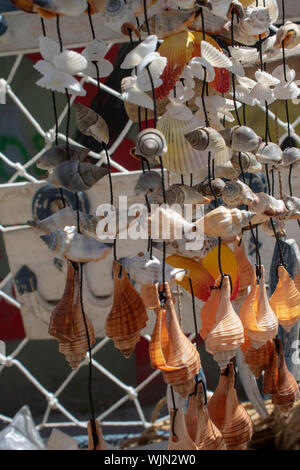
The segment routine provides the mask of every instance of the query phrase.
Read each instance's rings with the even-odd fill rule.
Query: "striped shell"
[[[90,151],[90,150],[86,148],[73,145],[59,145],[46,150],[36,163],[36,166],[41,169],[50,171],[51,170],[63,162],[69,160],[73,160],[81,162],[84,162]]]
[[[232,128],[227,128],[219,133],[223,136],[227,146],[232,147],[232,149],[238,152],[248,152],[255,151],[258,147],[262,139],[249,127],[245,126],[235,126]]]
[[[75,161],[65,161],[56,167],[49,175],[47,181],[51,184],[57,187],[63,187],[70,191],[74,192],[87,191],[97,182],[109,173],[109,169],[88,163],[83,163]]]
[[[248,205],[255,201],[255,195],[247,185],[239,180],[235,181],[230,181],[226,182],[222,195],[222,200],[223,198],[224,203],[231,207],[235,207],[239,206],[243,204]]]
[[[143,156],[151,161],[162,155],[166,153],[168,149],[166,140],[162,132],[156,129],[152,129],[147,128],[139,133],[137,137],[135,154]]]
[[[107,125],[104,119],[98,114],[90,108],[87,107],[78,102],[74,103],[75,109],[77,126],[80,132],[85,135],[93,137],[96,140],[101,143],[109,144],[109,130]]]

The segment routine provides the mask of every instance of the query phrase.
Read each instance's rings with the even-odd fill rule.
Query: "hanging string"
[[[174,413],[171,427],[171,431],[173,436],[177,437],[177,436],[174,429],[175,422],[176,416],[178,409],[176,406],[174,393],[173,386],[170,386],[171,395],[172,399]]]
[[[199,339],[197,322],[195,304],[195,299],[193,287],[192,283],[192,279],[189,277],[190,292],[191,292],[192,299],[192,303],[193,317],[194,323],[195,335],[196,347],[199,354],[200,356],[200,348]]]

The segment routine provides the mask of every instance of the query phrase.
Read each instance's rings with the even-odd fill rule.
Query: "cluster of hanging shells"
[[[132,73],[121,82],[122,95],[129,118],[136,123],[146,109],[150,120],[154,117],[154,127],[140,127],[132,153],[141,160],[143,170],[133,190],[133,194],[145,196],[146,204],[158,204],[157,214],[147,216],[147,225],[158,234],[152,244],[157,256],[147,252],[113,262],[114,299],[105,324],[106,334],[126,359],[132,354],[148,321],[149,309],[156,317],[149,347],[151,366],[159,371],[178,399],[189,400],[186,413],[174,403],[170,411],[169,450],[222,450],[245,449],[253,433],[251,420],[236,396],[233,361],[238,350],[242,350],[245,362],[258,380],[263,374],[263,392],[270,395],[275,406],[284,413],[289,412],[298,396],[297,382],[287,367],[283,347],[278,337],[279,326],[288,333],[300,319],[300,287],[299,274],[293,280],[283,262],[277,268],[278,283],[272,295],[267,292],[265,266],[251,263],[242,240],[243,232],[261,227],[277,241],[286,236],[286,221],[300,219],[300,199],[292,194],[257,192],[246,182],[245,174],[278,173],[279,178],[286,178],[300,163],[300,150],[295,147],[285,149],[258,134],[250,127],[236,122],[233,114],[242,106],[269,105],[276,101],[296,100],[300,94],[294,71],[284,63],[273,70],[264,71],[259,59],[266,61],[296,47],[300,42],[300,27],[288,20],[271,35],[272,26],[278,21],[278,0],[145,0],[72,0],[53,0],[39,1],[11,0],[15,6],[29,13],[38,13],[44,18],[100,13],[110,30],[140,41],[122,61],[121,68]],[[73,369],[78,367],[95,341],[94,325],[82,313],[82,271],[79,263],[100,261],[112,254],[112,247],[97,240],[96,228],[99,218],[66,207],[42,221],[28,221],[29,225],[43,233],[41,239],[56,256],[67,260],[67,277],[63,296],[51,315],[49,334],[58,340],[59,348]],[[51,91],[83,96],[87,93],[76,78],[78,74],[107,77],[114,67],[105,58],[107,47],[103,41],[94,39],[81,54],[61,49],[55,41],[43,36],[40,41],[42,60],[34,66],[43,76],[36,84]],[[109,174],[110,169],[96,164],[88,149],[67,143],[50,147],[37,162],[38,168],[47,171],[47,183],[74,193],[87,191]],[[177,283],[204,302],[200,312],[200,333],[206,348],[221,369],[218,385],[207,405],[204,384],[196,380],[202,368],[198,348],[184,333],[177,317],[172,287]],[[75,110],[78,131],[106,147],[110,141],[109,128],[101,115],[76,101]],[[204,207],[204,216],[191,222],[171,208],[173,204]],[[201,227],[204,233],[203,246],[195,252],[185,247],[188,236]],[[90,422],[88,428],[91,448],[93,435],[98,434],[98,449],[105,449],[100,423]],[[156,166],[161,166],[172,175],[182,176],[181,183],[166,184]],[[257,65],[255,80],[246,76],[246,65]],[[164,222],[172,225],[169,237],[165,238],[161,229]],[[182,240],[175,239],[178,228],[184,231]],[[161,250],[169,255],[165,263],[161,261]],[[221,271],[225,264],[230,274]],[[183,183],[188,176],[192,184]],[[258,50],[258,37],[263,39]],[[95,75],[95,63],[100,67]]]

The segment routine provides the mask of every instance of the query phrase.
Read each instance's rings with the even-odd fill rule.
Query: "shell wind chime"
[[[300,43],[300,26],[286,19],[282,0],[283,22],[279,24],[278,0],[11,0],[15,8],[41,17],[42,35],[39,39],[41,57],[33,67],[41,75],[36,83],[51,99],[56,118],[56,93],[67,96],[67,136],[61,133],[59,119],[55,125],[55,141],[36,157],[36,167],[43,172],[47,184],[55,188],[61,200],[42,221],[35,214],[28,224],[40,238],[41,247],[68,266],[63,295],[50,316],[49,334],[56,339],[72,369],[77,369],[87,353],[92,366],[92,347],[96,340],[94,326],[85,314],[83,264],[93,262],[101,270],[101,262],[111,260],[112,268],[113,299],[105,318],[105,334],[126,359],[132,355],[152,314],[154,322],[149,348],[150,365],[160,372],[171,393],[169,450],[240,450],[246,448],[253,431],[250,417],[239,401],[234,384],[235,372],[232,360],[243,360],[247,367],[248,383],[241,372],[244,387],[256,408],[259,391],[254,381],[262,376],[264,394],[270,394],[274,405],[285,414],[290,411],[298,395],[298,386],[284,359],[290,354],[281,344],[277,334],[290,335],[293,327],[300,321],[300,272],[291,276],[280,244],[289,234],[290,227],[300,225],[300,198],[293,194],[293,177],[300,165],[300,151],[293,139],[296,131],[290,122],[289,101],[299,103],[300,87],[295,72],[286,62],[286,54],[293,54]],[[129,138],[136,131],[132,148],[124,157],[122,165],[130,165],[131,158],[142,166],[140,174],[127,176],[130,184],[115,188],[112,168],[120,168],[115,152],[123,133],[116,138],[115,122],[106,117],[106,92],[122,100],[132,128]],[[64,47],[61,28],[65,20],[73,22],[75,31],[78,16],[90,26],[92,39],[80,53]],[[204,380],[199,382],[201,367],[199,335],[220,369],[219,384],[206,404]],[[267,282],[265,253],[261,248],[260,232],[278,248],[280,263],[276,266],[278,282],[271,296]],[[108,44],[100,38],[102,24],[106,36],[130,42],[131,49],[119,62],[119,69],[108,60]],[[288,145],[281,145],[282,134],[273,140],[269,120],[277,104],[286,109]],[[116,229],[110,227],[111,215],[86,214],[80,203],[81,193],[86,193],[94,207],[110,202],[117,217]],[[191,297],[191,309],[184,314],[193,316],[194,331],[184,331],[175,309],[174,286],[178,294],[178,310],[181,314],[181,294]],[[89,449],[104,450],[106,446],[100,423],[94,418],[88,422]],[[135,215],[117,204],[115,195],[123,191],[127,187],[125,196],[143,201]],[[256,106],[266,111],[265,132],[251,126],[247,110]],[[70,133],[72,105],[80,142],[89,142],[82,147]],[[58,42],[47,36],[47,27],[55,17]],[[130,237],[132,233],[145,234],[145,247],[141,248]],[[101,79],[120,77],[119,93]],[[95,84],[98,94],[92,105],[86,106],[88,95]],[[128,251],[118,257],[118,247],[127,234]],[[103,222],[110,242],[104,243],[97,230]],[[187,412],[176,405],[176,397],[181,404],[188,399]],[[195,345],[185,333],[195,333]],[[69,203],[68,192],[74,197],[75,204]],[[120,226],[123,214],[127,222]]]

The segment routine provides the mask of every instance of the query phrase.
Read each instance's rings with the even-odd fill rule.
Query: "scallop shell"
[[[140,155],[147,159],[151,161],[155,160],[158,157],[164,154],[168,151],[167,143],[165,138],[162,132],[157,129],[147,128],[139,133],[137,137],[136,145],[136,149],[135,151],[137,155]]]
[[[226,182],[222,195],[223,202],[231,207],[235,207],[239,206],[243,204],[248,205],[252,203],[256,200],[256,196],[249,187],[249,186],[239,180],[234,181],[230,181]]]
[[[154,193],[158,191],[162,188],[162,178],[160,174],[158,172],[154,171],[146,171],[140,175],[134,189],[134,194],[137,195],[148,195],[152,193]]]
[[[120,68],[125,69],[131,69],[138,66],[142,59],[143,59],[150,53],[155,51],[156,49],[158,39],[156,35],[149,35],[145,40],[140,43],[131,51],[127,54],[120,67]]]
[[[106,336],[113,339],[116,348],[119,348],[124,357],[129,358],[136,345],[140,338],[140,332],[147,325],[148,318],[145,306],[140,296],[131,283],[125,270],[118,262],[114,261],[113,265],[114,281],[114,296],[113,305],[107,318],[105,324]]]
[[[136,71],[137,79],[137,85],[140,90],[145,91],[151,91],[153,86],[154,89],[158,87],[162,84],[162,80],[159,78],[163,72],[165,68],[167,63],[167,59],[165,57],[161,57],[158,52],[152,52],[145,57],[140,63],[137,67]]]
[[[67,50],[54,57],[54,64],[57,69],[63,71],[72,75],[75,75],[85,70],[88,64],[86,58],[82,55],[74,51]]]
[[[230,302],[230,286],[229,277],[225,275],[222,282],[221,293],[219,307],[216,313],[215,324],[214,328],[210,331],[205,340],[205,347],[207,351],[211,353],[221,369],[225,368],[229,362],[235,355],[236,350],[244,341],[244,329],[241,321],[235,312]]]
[[[45,151],[36,163],[36,166],[41,169],[50,171],[61,163],[68,160],[75,160],[80,162],[84,162],[88,155],[90,150],[84,147],[81,147],[69,144],[69,146],[65,145],[61,145],[53,147]]]
[[[58,187],[63,187],[70,191],[75,192],[86,191],[92,187],[92,186],[109,173],[109,169],[88,163],[83,163],[76,161],[65,161],[56,167],[50,174],[47,179],[48,183]]]
[[[168,146],[168,150],[162,157],[164,167],[170,171],[179,174],[196,174],[201,171],[202,168],[207,167],[208,155],[208,151],[197,151],[193,149],[184,137],[189,131],[202,124],[201,120],[195,116],[190,120],[186,121],[176,119],[166,112],[158,121],[157,128],[165,137]]]
[[[293,280],[292,280],[287,271],[283,266],[278,266],[278,273],[279,279],[275,290],[270,299],[270,304],[278,319],[279,324],[288,332],[290,331],[293,325],[297,322],[300,317],[300,293],[296,287]]]
[[[197,450],[197,447],[193,441],[190,437],[187,430],[185,422],[185,418],[183,409],[170,409],[170,420],[171,428],[169,436],[168,445],[168,450],[180,451],[181,450]]]
[[[192,390],[194,386],[194,378],[198,372],[201,366],[200,357],[196,348],[185,335],[180,327],[174,307],[170,287],[166,282],[164,294],[166,298],[165,310],[161,309],[156,311],[157,317],[155,326],[152,335],[149,347],[149,351],[152,367],[162,371],[165,382],[173,386],[174,390],[185,398]]]
[[[254,212],[240,210],[235,208],[231,209],[225,208],[224,206],[220,206],[216,209],[215,209],[204,216],[204,234],[215,237],[222,237],[223,240],[231,240],[235,238],[241,231],[243,227],[247,226],[249,222],[253,217],[255,215]]]
[[[299,292],[300,292],[300,271],[298,271],[298,273],[296,275],[293,279],[295,285]]]
[[[256,284],[256,277],[253,276],[251,291],[241,307],[240,312],[240,317],[247,333],[247,335],[251,340],[253,346],[258,348],[276,336],[278,331],[278,320],[268,300],[268,298],[265,283],[265,275],[264,266],[260,266],[261,276],[259,285]]]
[[[72,369],[77,369],[80,363],[85,357],[90,343],[91,347],[95,342],[95,338],[94,329],[88,317],[85,318],[86,325],[84,321],[81,306],[79,279],[79,269],[75,270],[70,262],[68,264],[67,279],[64,292],[62,298],[51,315],[49,330],[49,334],[57,339],[59,343],[59,351],[64,354]],[[87,337],[88,333],[89,341]]]
[[[54,70],[44,75],[41,79],[40,79],[35,83],[39,86],[48,90],[55,91],[65,94],[66,89],[71,94],[75,96],[85,96],[86,92],[81,84],[74,77],[70,75],[65,72],[59,70],[55,71]]]
[[[231,61],[225,54],[209,43],[203,40],[202,42],[201,40],[201,57],[204,57],[213,67],[222,68],[227,68],[232,66],[232,62]]]
[[[89,421],[88,424],[88,450],[107,450],[106,444],[103,435],[101,427],[98,420],[93,420],[95,421]],[[96,445],[95,447],[94,438],[94,432],[95,432],[97,440]]]
[[[154,109],[153,101],[146,93],[142,91],[138,88],[136,83],[137,77],[128,76],[130,77],[124,77],[121,82],[122,96],[124,101],[134,105],[152,110]]]
[[[226,409],[224,422],[221,431],[228,450],[238,450],[245,449],[247,444],[251,440],[253,433],[253,427],[251,419],[247,411],[241,404],[238,399],[236,391],[234,388],[234,375],[233,364],[229,363],[228,388],[226,400]]]
[[[85,135],[93,137],[96,140],[101,143],[109,144],[109,132],[108,127],[104,119],[90,108],[87,107],[77,102],[74,105],[75,107],[77,126],[80,132]]]
[[[104,259],[111,251],[111,247],[85,235],[77,233],[75,226],[70,227],[66,226],[64,230],[58,230],[42,236],[40,237],[47,246],[51,250],[55,253],[56,257],[68,259],[75,262],[79,262],[98,261]]]
[[[254,376],[258,379],[261,375],[262,372],[271,361],[273,352],[273,342],[269,339],[265,344],[258,348],[256,348],[251,345],[247,350],[244,355],[244,359]]]
[[[48,37],[44,36],[40,36],[39,39],[39,46],[40,52],[42,56],[45,60],[53,63],[55,56],[59,55],[61,52],[59,43]]]
[[[262,139],[249,127],[245,126],[235,126],[232,128],[227,128],[222,131],[219,131],[223,137],[227,146],[232,147],[232,149],[238,152],[248,152],[255,151],[258,147]]]
[[[256,158],[260,163],[265,164],[277,164],[281,162],[282,156],[282,151],[280,147],[276,144],[272,143],[273,142],[266,143],[262,142],[264,143],[261,143],[257,151],[256,152]]]
[[[295,147],[290,147],[292,148],[286,148],[282,153],[282,165],[285,167],[289,167],[287,166],[298,164],[300,161],[300,149],[299,149]]]

